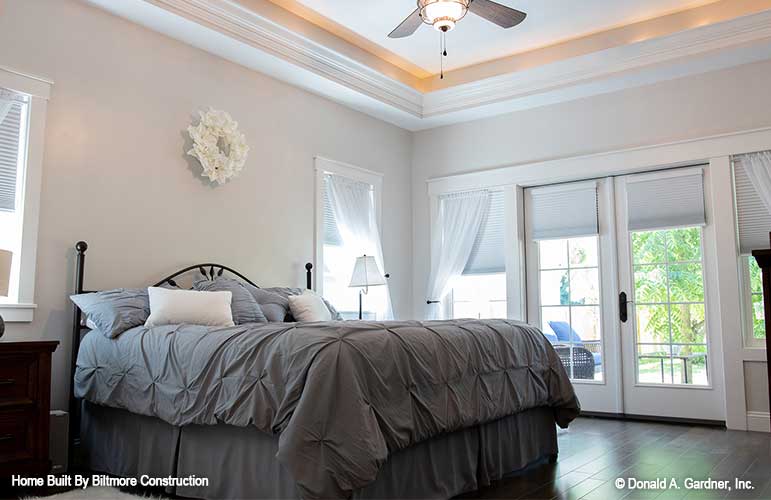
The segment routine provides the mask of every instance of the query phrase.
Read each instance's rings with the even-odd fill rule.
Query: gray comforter
[[[343,497],[373,481],[389,453],[437,435],[489,421],[535,407],[552,407],[556,423],[564,428],[579,413],[579,405],[562,364],[549,343],[537,329],[509,320],[457,320],[426,322],[354,322],[249,324],[225,328],[190,326],[136,327],[111,340],[95,331],[85,337],[78,356],[74,390],[77,397],[96,403],[156,417],[176,426],[189,424],[251,426],[268,433],[279,434],[278,459],[290,470],[304,497],[322,498]]]

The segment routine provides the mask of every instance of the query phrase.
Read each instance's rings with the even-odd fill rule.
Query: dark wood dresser
[[[48,473],[50,469],[49,452],[49,422],[51,375],[51,355],[58,345],[56,341],[0,342],[0,477],[5,482],[12,474],[37,475]]]

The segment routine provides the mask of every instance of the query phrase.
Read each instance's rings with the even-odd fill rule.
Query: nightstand
[[[51,355],[58,345],[56,341],[0,342],[0,477],[5,483],[12,474],[39,475],[48,473],[50,469],[49,452],[49,425],[51,370]]]

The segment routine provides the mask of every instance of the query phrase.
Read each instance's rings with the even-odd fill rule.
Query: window
[[[734,179],[740,259],[741,280],[743,313],[744,344],[749,347],[765,348],[765,323],[760,269],[751,254],[752,250],[768,248],[768,236],[771,225],[771,216],[746,171],[742,162],[746,154],[733,158]]]
[[[450,297],[452,306],[451,318],[473,318],[482,319],[507,317],[506,281],[504,243],[504,191],[490,191],[489,203],[469,257],[461,276],[453,281]]]
[[[585,356],[594,358],[594,369],[589,371],[583,370],[581,363],[569,363],[570,377],[576,379],[602,380],[601,345],[600,290],[598,248],[598,236],[549,240],[538,241],[539,259],[540,304],[541,329],[554,344],[570,351],[570,360]]]
[[[382,264],[378,219],[381,177],[377,174],[317,158],[317,175],[321,201],[318,233],[320,245],[317,255],[317,262],[321,265],[320,279],[316,284],[320,293],[335,306],[344,319],[359,319],[359,295],[363,289],[349,287],[357,258],[366,255],[375,255],[381,275],[385,273]],[[387,286],[371,286],[362,297],[362,318],[372,320],[389,319],[391,315],[389,294]]]
[[[507,317],[506,278],[506,273],[463,275],[456,279],[452,292],[452,318],[472,318],[483,319]]]
[[[708,385],[705,304],[702,250],[702,231],[700,227],[631,232],[634,280],[634,302],[636,322],[637,365],[637,379],[639,383]]]
[[[765,346],[765,327],[764,304],[762,289],[762,279],[761,270],[753,256],[741,256],[742,274],[742,283],[745,290],[743,303],[744,305],[744,324],[746,343],[749,347],[761,347]]]
[[[0,297],[0,313],[6,322],[32,322],[35,308],[34,295],[40,192],[41,183],[47,102],[53,84],[40,77],[32,77],[0,67],[0,110],[3,116],[0,120],[0,248],[5,250],[4,255],[12,251],[9,293],[4,297]]]
[[[23,192],[24,167],[26,162],[27,125],[28,121],[29,101],[27,96],[0,88],[0,253],[0,268],[10,263],[10,279],[7,284],[8,294],[0,293],[0,303],[17,303],[19,295],[19,264],[21,252],[23,217],[21,203]],[[0,269],[0,279],[4,279],[6,269]],[[6,290],[6,283],[0,283],[0,290]]]
[[[527,237],[530,242],[528,262],[528,312],[533,324],[538,326],[555,348],[572,380],[599,382],[604,381],[604,365],[600,299],[601,295],[597,181],[588,181],[525,189],[525,217]]]

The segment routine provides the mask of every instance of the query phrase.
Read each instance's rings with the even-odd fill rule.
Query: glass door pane
[[[664,230],[631,232],[635,313],[636,370],[638,384],[661,384],[708,385],[706,328],[702,247],[702,229],[698,227]]]
[[[597,236],[585,237],[538,241],[539,263],[540,313],[542,330],[552,343],[573,380],[603,381],[603,359],[600,302],[600,280]]]

